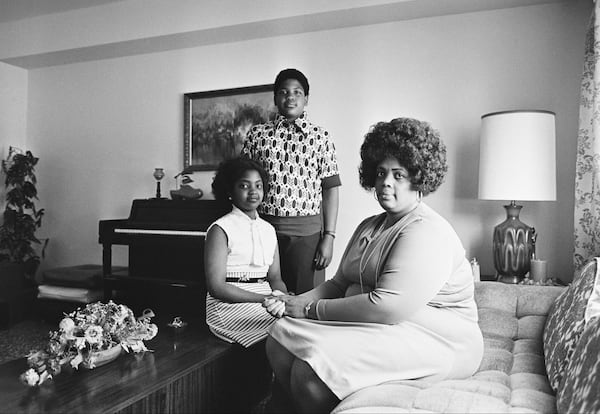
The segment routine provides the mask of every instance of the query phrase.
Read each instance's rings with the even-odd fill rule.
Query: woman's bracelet
[[[310,309],[314,302],[315,301],[310,301],[304,308],[304,316],[306,319],[310,319],[309,315]]]
[[[316,318],[317,320],[321,320],[319,312],[319,305],[321,301],[320,298],[316,303],[315,308]]]
[[[323,235],[329,235],[333,238],[337,237],[336,236],[336,232],[327,230],[323,232]]]

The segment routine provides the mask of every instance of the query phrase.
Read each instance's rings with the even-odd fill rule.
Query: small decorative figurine
[[[165,175],[164,170],[163,168],[155,168],[153,175],[156,181],[156,199],[162,199],[161,195],[160,180],[162,180],[163,179]]]

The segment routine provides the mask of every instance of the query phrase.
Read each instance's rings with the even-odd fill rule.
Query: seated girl
[[[229,342],[235,342],[248,347],[266,338],[268,329],[284,311],[283,304],[271,314],[267,313],[261,304],[267,298],[288,292],[280,274],[279,254],[276,235],[274,228],[258,216],[256,209],[263,199],[263,189],[267,183],[267,174],[259,164],[249,159],[237,158],[221,163],[212,184],[213,194],[217,200],[232,203],[232,211],[211,224],[207,231],[204,254],[205,271],[207,287],[206,310],[206,321],[211,331],[218,337]]]

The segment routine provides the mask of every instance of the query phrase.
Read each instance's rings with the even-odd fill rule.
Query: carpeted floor
[[[26,356],[32,350],[42,349],[47,344],[49,331],[58,329],[56,325],[45,322],[28,320],[16,324],[9,328],[0,331],[0,364],[8,361]]]

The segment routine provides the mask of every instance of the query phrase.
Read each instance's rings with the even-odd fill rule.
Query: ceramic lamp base
[[[519,214],[522,206],[516,205],[513,200],[510,205],[504,206],[507,213],[507,219],[494,228],[493,243],[494,264],[498,277],[499,281],[507,283],[517,283],[521,281],[530,270],[530,259],[534,248],[533,237],[535,229],[523,223],[519,219]]]
[[[507,275],[502,275],[498,274],[496,280],[503,283],[512,284],[517,284],[524,279],[522,277]]]

